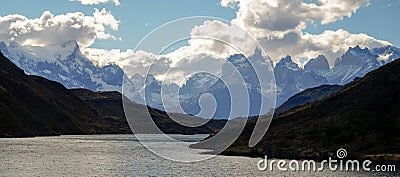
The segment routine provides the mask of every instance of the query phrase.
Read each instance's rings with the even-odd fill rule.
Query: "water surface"
[[[257,163],[261,158],[236,157],[228,156],[217,156],[209,160],[193,163],[185,163],[172,161],[159,157],[148,150],[131,135],[87,135],[81,136],[40,137],[36,138],[6,139],[0,139],[0,176],[179,176],[289,176],[351,176],[400,175],[395,173],[379,174],[375,174],[363,172],[354,173],[344,172],[332,172],[328,171],[320,172],[297,172],[259,171],[257,167]],[[201,139],[204,135],[187,136],[181,135],[172,135],[177,139],[193,142]],[[201,154],[202,150],[197,152]]]

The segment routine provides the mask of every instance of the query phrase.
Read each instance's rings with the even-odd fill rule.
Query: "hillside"
[[[59,83],[40,77],[27,75],[10,61],[0,53],[0,137],[19,137],[42,136],[60,135],[77,134],[121,134],[132,133],[125,116],[122,101],[122,95],[117,92],[95,92],[84,89],[79,89],[69,90]],[[225,121],[213,120],[207,124],[196,128],[188,128],[178,124],[171,120],[165,112],[132,102],[129,105],[135,116],[133,119],[146,116],[148,109],[154,121],[164,133],[185,134],[201,133],[206,134],[215,132],[224,126]],[[173,114],[174,117],[187,121],[196,121],[201,122],[205,120],[198,118],[181,114]],[[137,133],[153,133],[148,131],[142,123],[134,124],[144,129],[138,129]],[[134,119],[132,122],[136,123]]]
[[[335,93],[340,90],[343,86],[337,85],[323,85],[316,87],[307,89],[295,95],[290,98],[275,110],[275,114],[281,114],[293,108],[305,105],[305,104],[317,101]]]
[[[106,122],[95,114],[92,109],[63,86],[56,82],[50,81],[41,77],[26,75],[23,70],[17,67],[0,53],[0,122],[0,137],[14,137],[37,136],[67,134],[88,134],[106,132]]]
[[[121,93],[117,92],[95,92],[85,89],[74,89],[70,91],[88,104],[99,116],[110,124],[110,129],[115,132],[126,133],[130,133],[132,132],[127,121],[123,107],[123,102]],[[225,121],[217,120],[212,120],[208,123],[202,126],[194,128],[189,128],[181,125],[173,121],[165,112],[139,104],[133,102],[129,102],[130,109],[133,113],[134,117],[130,117],[131,123],[138,123],[141,118],[146,118],[149,112],[156,125],[165,133],[178,134],[207,134],[216,132],[225,125]],[[201,122],[205,120],[199,118],[182,114],[171,114],[174,118],[178,118],[182,121]],[[157,133],[155,132],[149,132],[145,122],[141,122],[140,124],[134,124],[136,133]]]
[[[247,146],[250,135],[254,126],[254,121],[250,121],[241,136],[224,154],[233,155],[264,156],[266,153],[269,157],[284,158],[306,158],[321,159],[334,155],[337,149],[344,148],[348,151],[349,157],[360,158],[367,158],[381,154],[387,154],[389,159],[395,155],[400,154],[400,80],[400,60],[397,60],[369,73],[361,79],[353,83],[346,86],[338,92],[320,101],[309,104],[292,110],[276,117],[272,122],[267,134],[263,137],[262,141],[252,148]]]

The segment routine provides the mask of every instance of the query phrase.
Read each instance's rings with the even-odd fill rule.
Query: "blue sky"
[[[189,16],[213,16],[230,20],[236,17],[236,9],[221,7],[219,0],[148,0],[144,1],[120,0],[121,5],[116,7],[113,3],[94,5],[83,5],[78,2],[71,2],[67,0],[15,0],[11,1],[3,2],[0,12],[0,16],[4,16],[10,14],[20,14],[30,18],[37,18],[41,16],[44,10],[48,10],[56,15],[80,11],[87,15],[92,15],[94,7],[100,9],[105,8],[113,14],[117,20],[121,21],[119,30],[109,32],[117,37],[121,37],[123,41],[115,40],[97,40],[91,47],[109,49],[114,48],[118,48],[123,50],[134,47],[145,35],[160,25],[172,20]],[[350,19],[346,17],[341,22],[340,20],[326,25],[320,25],[316,24],[308,26],[304,31],[313,34],[317,34],[321,33],[325,30],[331,30],[344,29],[352,33],[365,33],[378,39],[384,40],[388,41],[396,46],[400,46],[400,36],[398,31],[400,27],[399,19],[400,15],[400,0],[372,0],[369,6],[360,8]]]
[[[400,23],[398,23],[400,16],[400,0],[373,0],[368,7],[362,7],[350,18],[345,17],[344,21],[338,21],[334,23],[325,25],[309,26],[305,31],[315,34],[321,33],[322,31],[330,29],[334,30],[339,28],[344,29],[352,33],[365,33],[378,39],[385,40],[390,42],[394,45],[398,47],[400,46],[400,32],[399,34]]]
[[[235,17],[235,12],[233,9],[221,7],[219,4],[219,0],[193,0],[189,1],[185,0],[148,0],[144,1],[122,0],[120,6],[115,6],[111,3],[95,5],[82,5],[78,2],[71,2],[67,0],[32,0],[28,1],[24,0],[14,0],[14,1],[6,3],[1,7],[0,16],[4,16],[10,14],[20,14],[30,18],[39,18],[45,10],[49,10],[55,15],[68,13],[69,12],[82,12],[86,15],[92,15],[94,7],[100,9],[105,8],[113,14],[121,23],[118,31],[111,31],[111,33],[118,37],[122,37],[122,41],[115,41],[111,40],[103,41],[97,41],[92,47],[105,48],[119,48],[123,50],[134,47],[145,35],[159,26],[172,20],[189,16],[212,16],[227,19],[231,19]]]

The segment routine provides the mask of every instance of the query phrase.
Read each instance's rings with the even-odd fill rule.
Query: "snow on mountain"
[[[254,116],[258,115],[263,108],[261,104],[262,100],[266,97],[265,93],[261,94],[261,85],[265,89],[265,84],[270,83],[273,79],[271,60],[268,56],[263,56],[261,50],[256,49],[253,55],[247,57],[241,54],[233,55],[227,59],[226,63],[222,66],[222,72],[219,78],[207,73],[202,73],[196,74],[189,78],[183,86],[181,90],[181,98],[180,103],[186,113],[196,115],[202,111],[199,104],[200,96],[205,93],[213,95],[217,105],[214,116],[216,118],[230,118],[249,115]],[[231,101],[242,102],[241,105],[249,104],[249,111],[247,106],[232,107]],[[241,93],[243,88],[247,89],[249,95]],[[249,99],[249,103],[242,101]],[[270,104],[270,106],[274,103],[265,103],[266,105]],[[274,100],[268,100],[272,102]]]
[[[135,87],[129,91],[129,93],[124,92],[124,95],[128,95],[130,99],[136,102],[141,104],[145,104],[151,107],[156,108],[160,110],[170,110],[178,105],[178,92],[180,88],[177,84],[173,83],[163,83],[155,78],[153,74],[149,74],[145,77],[139,74],[134,74],[129,80],[132,84]]]
[[[400,49],[392,46],[377,48],[370,50],[367,48],[362,49],[358,46],[354,47],[350,47],[347,52],[336,60],[333,68],[329,68],[328,60],[322,55],[321,55],[314,59],[312,59],[304,66],[304,70],[300,69],[297,64],[293,62],[289,56],[282,59],[275,67],[275,74],[278,91],[277,106],[278,106],[292,96],[305,89],[315,87],[324,84],[335,84],[344,85],[352,81],[357,78],[362,77],[366,74],[400,57]]]
[[[377,58],[380,63],[380,65],[383,65],[391,62],[399,58],[400,58],[400,49],[393,46],[386,46],[384,47],[376,48],[372,49],[372,51],[371,53],[376,56],[378,56],[378,58]]]
[[[323,55],[319,55],[318,57],[313,59],[309,60],[307,64],[305,64],[304,69],[304,71],[309,72],[313,72],[317,74],[322,74],[330,71],[330,67],[327,58]]]
[[[284,57],[276,64],[275,68],[265,66],[272,60],[267,56],[263,56],[261,50],[256,49],[253,55],[248,57],[238,54],[228,58],[222,69],[221,80],[211,74],[199,73],[192,75],[181,88],[175,84],[164,84],[156,79],[153,75],[143,76],[136,74],[126,81],[131,87],[127,88],[131,93],[130,98],[139,103],[143,103],[156,108],[163,110],[165,105],[174,106],[181,105],[187,113],[196,114],[200,111],[199,96],[206,92],[212,94],[220,105],[228,105],[218,108],[215,116],[221,118],[226,117],[230,110],[230,98],[226,83],[230,85],[240,85],[243,79],[253,101],[251,105],[251,113],[256,113],[259,102],[260,92],[260,85],[272,83],[273,77],[268,74],[273,68],[277,90],[277,107],[292,96],[306,89],[325,84],[346,84],[358,77],[362,77],[369,72],[400,57],[400,49],[393,46],[370,49],[357,46],[349,48],[347,52],[337,59],[333,67],[329,67],[328,61],[325,56],[321,55],[307,62],[302,70],[289,56]],[[97,66],[82,54],[76,41],[71,41],[60,44],[56,44],[44,47],[36,46],[23,46],[15,42],[5,43],[0,41],[0,51],[19,67],[23,69],[27,74],[38,75],[61,83],[68,88],[85,88],[96,91],[103,90],[116,90],[120,91],[123,84],[122,79],[125,75],[122,69],[115,65]],[[265,67],[271,69],[270,71],[264,71]],[[161,87],[163,87],[163,95],[161,95]],[[256,74],[255,70],[263,72]],[[178,94],[174,93],[178,90]]]
[[[217,77],[213,75],[208,73],[201,72],[193,75],[186,80],[179,92],[182,99],[193,97],[208,90],[218,81]]]
[[[298,66],[295,62],[293,62],[290,56],[286,56],[279,61],[276,65],[274,71],[276,83],[278,89],[277,96],[277,106],[281,105],[284,102],[292,96],[306,89],[324,84],[328,82],[324,77],[317,74],[325,69],[323,65],[318,63],[325,63],[322,61],[325,57],[320,57],[311,61],[305,65],[307,65],[307,70],[304,70]]]
[[[15,42],[10,42],[8,45],[3,42],[0,43],[0,51],[4,54],[14,63],[28,74],[41,76],[61,83],[68,88],[84,88],[96,91],[105,90],[121,90],[122,80],[124,73],[122,69],[115,65],[109,65],[102,67],[95,66],[91,61],[82,54],[76,40],[63,43],[43,47],[39,46],[23,46]]]
[[[362,77],[369,72],[374,70],[385,64],[389,63],[396,59],[400,57],[400,49],[392,46],[388,46],[374,49],[370,50],[367,48],[362,49],[358,46],[354,47],[350,47],[348,51],[336,60],[335,64],[331,71],[322,75],[327,78],[330,84],[338,84],[343,85],[348,83],[352,81],[358,77]]]

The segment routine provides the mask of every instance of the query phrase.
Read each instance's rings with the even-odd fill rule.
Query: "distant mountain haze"
[[[99,67],[95,65],[81,53],[79,46],[76,41],[69,41],[64,43],[51,45],[46,47],[32,46],[24,46],[20,45],[16,42],[10,42],[7,46],[4,42],[0,42],[0,51],[14,63],[28,74],[41,76],[54,81],[61,83],[68,88],[85,88],[97,91],[108,90],[119,91],[122,85],[122,80],[124,73],[122,69],[115,65],[107,65],[103,67]]]
[[[77,89],[69,90],[59,83],[37,76],[31,76],[26,74],[0,53],[0,137],[19,137],[42,136],[93,134],[128,134],[132,132],[126,119],[122,103],[122,94],[115,92],[95,92],[84,89]],[[165,112],[132,102],[129,102],[136,116],[141,116],[149,112],[153,119],[163,132],[167,133],[184,134],[214,133],[224,126],[225,121],[216,121],[212,120],[207,124],[200,127],[190,128],[180,125],[173,121],[169,117]],[[179,114],[173,114],[175,117],[191,121],[205,121],[196,117]],[[136,133],[152,133],[143,129]]]
[[[81,53],[75,40],[60,44],[55,44],[49,47],[22,46],[15,42],[5,43],[0,41],[0,50],[14,63],[21,68],[28,74],[41,76],[61,83],[68,88],[84,88],[94,91],[121,91],[125,74],[121,68],[112,64],[100,67],[96,65]],[[379,67],[391,62],[400,57],[400,49],[392,46],[370,49],[357,46],[348,49],[341,57],[337,58],[333,66],[329,66],[328,59],[322,55],[308,61],[302,69],[290,56],[283,57],[273,68],[276,86],[276,107],[280,106],[291,97],[304,90],[322,85],[346,85],[356,78],[361,77]],[[181,112],[180,105],[186,113],[195,115],[200,112],[199,99],[205,92],[215,96],[217,102],[224,103],[216,109],[215,118],[227,118],[230,108],[228,90],[218,82],[218,78],[202,73],[189,77],[181,87],[174,83],[164,84],[151,74],[145,77],[137,73],[124,81],[133,88],[129,89],[131,99],[135,102],[162,110],[168,110],[174,112]],[[259,91],[257,91],[259,83],[252,70],[245,69],[246,64],[242,63],[244,56],[238,54],[227,58],[227,62],[237,65],[240,73],[244,78],[252,99],[250,111],[251,117],[259,112],[256,108],[260,106],[256,98],[260,97]],[[270,57],[261,55],[261,50],[257,49],[249,59],[256,63],[254,67],[258,67],[271,62]],[[171,102],[165,98],[173,98],[178,96],[171,92],[179,89],[179,103]],[[235,82],[236,77],[229,78],[229,74],[222,73],[221,78]],[[161,88],[163,84],[163,92],[166,96],[161,96]]]

